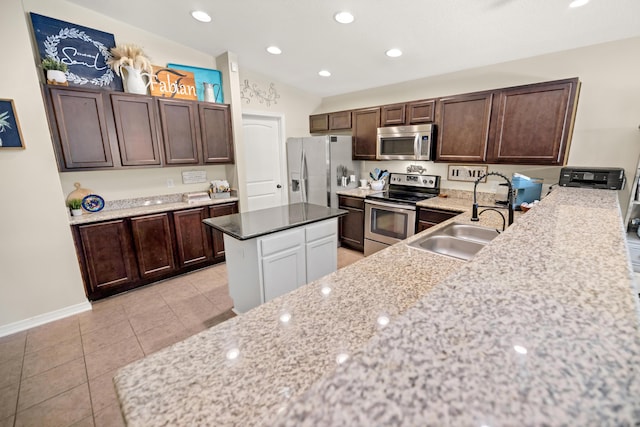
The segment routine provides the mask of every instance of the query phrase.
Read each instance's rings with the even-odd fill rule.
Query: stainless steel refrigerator
[[[359,163],[352,161],[352,144],[350,136],[336,136],[329,135],[297,138],[288,138],[286,144],[288,173],[289,203],[305,202],[338,208],[337,190],[357,187],[360,176],[359,169]]]

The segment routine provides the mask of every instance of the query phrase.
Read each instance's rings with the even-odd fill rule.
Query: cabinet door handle
[[[280,189],[281,188],[283,187],[279,184],[277,184],[276,188]]]

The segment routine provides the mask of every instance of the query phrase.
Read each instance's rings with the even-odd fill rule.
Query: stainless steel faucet
[[[503,222],[503,232],[506,228],[504,215],[497,209],[505,209],[497,206],[479,206],[477,202],[477,184],[483,179],[488,176],[498,176],[502,178],[507,182],[508,188],[507,204],[508,214],[508,226],[512,225],[514,217],[513,204],[513,189],[511,181],[503,174],[496,172],[490,172],[479,177],[474,183],[474,191],[472,213],[471,221],[479,221],[479,215],[487,210],[491,210],[497,212],[502,216]],[[478,207],[488,208],[478,212]]]

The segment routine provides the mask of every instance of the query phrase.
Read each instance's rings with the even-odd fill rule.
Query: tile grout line
[[[91,409],[91,417],[95,427],[95,413],[93,401],[93,398],[89,381],[88,371],[86,359],[86,355],[84,346],[83,337],[82,331],[80,327],[80,322],[78,318],[78,326],[80,330],[80,337],[82,352],[82,354],[87,382],[87,387],[89,394],[89,398]]]
[[[28,330],[25,336],[24,349],[23,349],[21,369],[20,372],[20,376],[18,384],[18,389],[16,398],[14,416],[13,423],[13,427],[17,426],[16,425],[18,412],[19,398],[20,400],[20,393],[22,385],[22,381],[24,368],[24,362],[26,354],[27,339],[28,335]]]

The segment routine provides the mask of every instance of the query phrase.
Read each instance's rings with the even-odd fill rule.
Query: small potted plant
[[[46,72],[47,81],[60,84],[63,84],[67,82],[66,73],[68,69],[67,64],[66,64],[52,57],[48,57],[43,59],[42,63],[42,67]]]
[[[82,215],[82,200],[80,199],[70,199],[67,201],[67,205],[71,210],[72,217],[73,216],[78,216]]]

